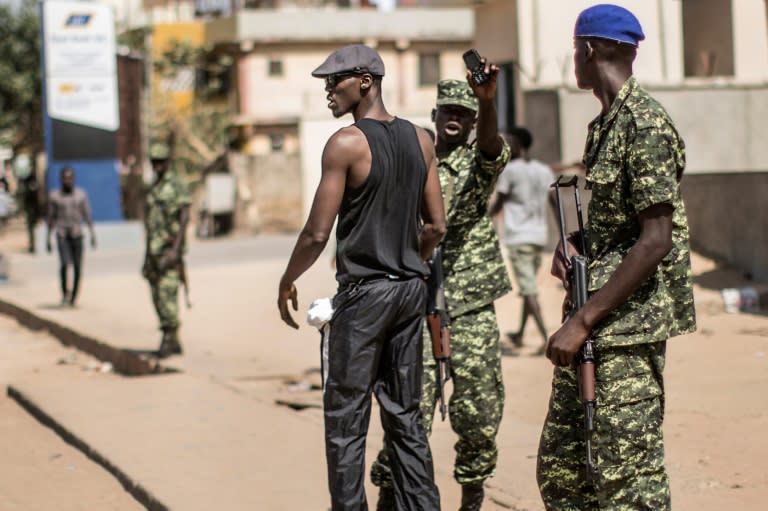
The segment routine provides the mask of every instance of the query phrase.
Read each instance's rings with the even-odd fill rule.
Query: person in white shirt
[[[556,180],[550,167],[539,161],[530,158],[529,151],[533,141],[531,133],[526,128],[518,127],[511,130],[505,136],[517,157],[509,162],[498,179],[495,198],[491,205],[490,212],[492,216],[503,210],[504,233],[503,238],[523,303],[519,331],[505,333],[510,341],[518,348],[523,345],[523,336],[528,317],[532,316],[543,338],[543,342],[537,354],[543,354],[548,338],[537,297],[536,275],[541,263],[541,253],[548,240],[547,208],[554,205],[550,185]]]

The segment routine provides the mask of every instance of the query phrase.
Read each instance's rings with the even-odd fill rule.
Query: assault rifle
[[[569,318],[586,303],[588,296],[587,266],[588,262],[584,231],[583,218],[579,192],[577,176],[560,176],[554,184],[556,202],[559,216],[560,240],[568,271],[570,298],[570,310],[566,313]],[[584,432],[586,448],[586,478],[590,482],[596,474],[598,470],[592,456],[592,437],[594,430],[594,417],[596,401],[595,361],[594,350],[594,342],[590,335],[582,346],[576,364],[577,376],[580,399],[584,407]],[[560,191],[561,187],[573,187],[578,225],[577,241],[579,245],[580,255],[568,257],[568,243],[566,232],[564,209],[560,197]]]
[[[450,378],[450,360],[451,352],[450,348],[449,319],[445,302],[444,279],[442,267],[442,259],[440,247],[434,249],[432,256],[428,262],[430,269],[430,276],[427,283],[429,296],[427,314],[427,319],[432,345],[433,355],[438,365],[439,407],[442,420],[446,420],[447,408],[445,396],[445,384]]]

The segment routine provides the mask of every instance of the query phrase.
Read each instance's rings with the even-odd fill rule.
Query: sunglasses
[[[336,74],[332,74],[325,77],[325,83],[326,87],[333,89],[342,81],[343,81],[350,77],[355,76],[362,76],[357,73],[338,73]]]

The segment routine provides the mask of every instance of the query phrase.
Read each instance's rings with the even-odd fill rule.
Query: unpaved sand
[[[696,298],[699,328],[696,333],[669,341],[666,375],[667,409],[665,424],[668,469],[671,474],[674,509],[704,511],[760,511],[768,507],[768,444],[762,437],[768,429],[768,319],[764,314],[724,313],[720,288],[752,285],[737,274],[719,269],[710,261],[697,257],[694,266],[697,275]],[[142,509],[107,472],[59,439],[54,433],[42,426],[2,394],[0,408],[0,510],[117,510]],[[499,436],[500,456],[497,476],[488,482],[488,511],[507,509],[537,511],[542,509],[535,482],[535,459],[538,436],[546,410],[552,367],[547,360],[530,355],[541,342],[530,326],[525,337],[526,345],[518,357],[504,357],[503,364],[506,391],[505,412]],[[83,371],[91,360],[62,347],[49,336],[28,331],[6,317],[0,315],[0,383],[3,387],[17,376],[34,372],[40,378],[63,371]],[[451,477],[455,436],[447,423],[437,423],[431,441],[445,510],[458,508],[459,491]],[[559,304],[563,293],[542,270],[538,278],[541,285],[541,302],[549,332],[557,328]],[[501,331],[505,332],[516,328],[520,302],[514,292],[497,302]],[[382,435],[377,420],[373,418],[368,455],[369,464]],[[263,399],[274,399],[275,389],[267,387],[249,389]],[[267,333],[281,333],[285,327],[275,322],[264,327]],[[324,510],[323,503],[313,502],[300,511]],[[298,482],[297,484],[326,486],[324,479]],[[311,409],[305,412],[321,420],[320,411]],[[374,490],[368,485],[372,506],[375,498]],[[94,384],[98,384],[98,373],[93,372]],[[56,365],[62,359],[71,363]]]
[[[28,331],[9,317],[0,315],[0,409],[0,508],[4,511],[135,511],[145,509],[126,492],[114,477],[32,417],[5,393],[6,386],[16,376],[33,373],[41,379],[54,372],[91,370],[98,367],[92,359],[66,349],[48,335]]]

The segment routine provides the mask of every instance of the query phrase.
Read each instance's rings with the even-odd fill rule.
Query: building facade
[[[339,7],[335,2],[287,2],[271,9],[242,9],[231,15],[206,22],[206,43],[214,53],[227,51],[233,58],[231,85],[226,97],[233,115],[230,139],[237,150],[231,168],[250,195],[243,193],[239,218],[248,224],[273,225],[283,228],[299,228],[310,206],[320,174],[320,158],[325,143],[333,132],[353,122],[352,118],[333,119],[328,109],[324,81],[311,77],[311,72],[335,49],[348,44],[362,43],[375,47],[385,61],[386,73],[383,83],[384,101],[390,112],[425,126],[431,125],[430,114],[435,102],[437,81],[443,78],[462,78],[465,72],[461,54],[469,47],[474,35],[474,12],[468,7],[435,9],[416,7],[382,10],[364,6]]]
[[[686,142],[688,163],[683,185],[692,231],[692,242],[696,250],[737,267],[758,280],[768,281],[768,200],[768,145],[760,142],[768,127],[768,19],[765,0],[612,0],[636,13],[647,37],[641,43],[634,69],[638,81],[666,106]],[[489,0],[464,3],[476,5],[476,46],[498,62],[512,64],[514,87],[507,101],[516,103],[514,120],[528,126],[536,136],[534,155],[548,162],[572,162],[581,160],[587,123],[599,113],[599,107],[591,93],[576,89],[572,59],[573,23],[581,10],[597,2],[590,0]]]

